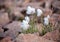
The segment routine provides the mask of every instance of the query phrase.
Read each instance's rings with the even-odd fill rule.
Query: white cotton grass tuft
[[[25,19],[29,24],[30,19],[27,15],[25,18]]]
[[[42,15],[43,13],[44,12],[40,9],[37,9],[37,15],[38,17]]]
[[[44,24],[47,25],[49,24],[49,20],[50,16],[48,14],[47,17],[44,18]]]
[[[49,24],[49,20],[46,16],[44,19],[44,25],[48,25]]]
[[[31,6],[28,6],[27,9],[26,13],[29,14],[31,14],[31,9],[32,11]]]
[[[21,28],[24,30],[27,30],[28,29],[30,25],[29,24],[30,19],[27,15],[24,20],[23,20],[21,24]]]
[[[25,19],[24,21],[23,19],[22,24],[28,24],[28,23]]]
[[[26,20],[23,20],[21,24],[21,28],[24,30],[27,30],[29,27],[30,26]]]
[[[32,14],[34,14],[36,12],[34,7],[33,9],[32,7]]]
[[[27,9],[26,14],[30,15],[28,14],[34,14],[35,12],[35,8],[34,8],[30,6],[28,6]]]

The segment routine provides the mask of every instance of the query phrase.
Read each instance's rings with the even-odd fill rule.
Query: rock
[[[0,25],[3,25],[1,26],[5,25],[10,22],[8,15],[8,13],[0,13]]]
[[[57,18],[60,23],[60,14],[58,14],[55,16],[59,17]]]
[[[4,5],[4,0],[0,0],[0,6]]]
[[[52,14],[52,10],[48,9],[44,9],[43,12],[44,10],[44,16],[48,16],[47,15],[51,16]]]
[[[23,7],[21,5],[23,2],[23,0],[14,0],[17,7]]]
[[[41,2],[37,2],[38,0],[36,0],[36,2],[32,2],[33,0],[31,2],[28,3],[28,2],[26,3],[26,2],[24,2],[22,3],[22,7],[32,6],[32,7],[37,9],[37,8],[43,8],[41,6],[45,2],[41,1]],[[35,0],[34,1],[35,1]],[[40,0],[39,1],[40,1]]]
[[[4,26],[3,29],[8,29],[3,32],[7,35],[6,36],[12,37],[10,38],[15,39],[17,35],[21,32],[20,23],[19,21],[13,21],[13,22],[9,24]]]
[[[45,2],[45,8],[47,9],[51,8],[51,5],[53,1],[56,1],[54,0],[44,0]]]
[[[0,27],[0,32],[4,32],[5,31],[1,28],[3,27]]]
[[[58,14],[55,14],[51,15],[51,16],[49,20],[53,27],[57,27],[59,18],[59,15]]]
[[[13,42],[10,37],[6,37],[4,38],[0,41],[1,42]]]
[[[60,1],[54,1],[52,4],[53,7],[59,9],[60,9]]]
[[[17,32],[14,30],[9,30],[5,32],[6,36],[12,37],[10,38],[13,40],[17,37],[19,32]]]
[[[60,19],[60,14],[54,14],[50,17],[53,17],[57,20],[55,21],[60,21],[59,17]]]
[[[17,5],[19,8],[22,3],[22,0],[5,0],[5,5],[7,8],[14,7],[12,6],[16,7]]]
[[[36,35],[32,34],[21,34],[16,38],[16,42],[53,42],[55,41],[45,39]]]
[[[3,32],[1,32],[0,35],[0,40],[6,36],[7,35]]]
[[[26,7],[29,6],[33,6],[31,7],[38,9],[36,8],[41,8],[40,5],[44,2],[33,2],[25,4],[22,6]]]
[[[5,0],[4,3],[4,4],[6,8],[9,8],[15,5],[12,3],[15,3],[11,0]]]
[[[18,7],[14,7],[12,11],[15,16],[25,17],[20,13],[20,8]]]
[[[5,11],[5,9],[3,7],[0,11],[0,13],[6,12]]]
[[[2,28],[1,26],[0,28],[0,39],[6,36],[3,29]]]
[[[11,7],[10,10],[10,14],[9,15],[11,20],[17,20],[21,18],[22,18],[23,20],[24,16],[21,12],[21,10],[23,10],[23,8],[21,9],[22,8],[16,7]]]
[[[3,29],[9,29],[5,31],[6,36],[8,36],[12,38],[13,39],[15,39],[17,35],[21,32],[20,23],[22,22],[17,21],[13,21],[13,22],[9,24],[4,26]]]
[[[9,24],[4,26],[3,28],[8,28],[6,29],[13,30],[19,32],[21,32],[21,27],[20,26],[21,22],[19,21],[13,21],[13,22]]]
[[[54,1],[52,4],[53,12],[55,13],[59,13],[60,15],[60,1],[58,0]]]
[[[57,41],[60,40],[60,34],[59,30],[57,30],[50,32],[46,33],[43,37],[44,38],[51,40]]]

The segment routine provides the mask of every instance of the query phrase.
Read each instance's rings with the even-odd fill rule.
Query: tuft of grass
[[[48,32],[54,31],[53,30],[53,28],[51,24],[47,25],[43,25],[42,33],[41,34],[42,36],[46,34]]]
[[[33,34],[32,33],[38,32],[38,29],[36,28],[31,27],[28,29],[23,31],[23,33],[27,34],[29,33]]]
[[[28,34],[29,33],[33,33],[38,32],[38,30],[36,26],[35,27],[35,23],[34,19],[29,21],[31,22],[29,23],[30,25],[29,29],[25,30],[24,29],[22,33]],[[35,17],[34,16],[34,18],[35,18]]]
[[[37,27],[35,26],[36,22],[35,24],[36,15],[34,15],[33,20],[30,20],[30,24],[29,22],[30,26],[29,29],[21,31],[23,32],[21,33],[29,34],[27,33],[32,33],[39,32]],[[44,25],[43,23],[44,21],[43,20],[44,16],[43,15],[39,18],[42,18],[40,20],[43,25],[42,28],[42,32],[39,34],[42,36],[46,34],[47,32],[51,32],[53,29],[52,25],[51,24],[47,25]]]
[[[40,17],[40,21],[43,25],[42,28],[42,32],[39,32],[41,36],[45,35],[47,32],[51,32],[53,29],[52,24],[50,22],[48,25],[44,25],[44,15],[41,15]]]
[[[40,18],[42,25],[44,21],[44,16],[42,14]]]

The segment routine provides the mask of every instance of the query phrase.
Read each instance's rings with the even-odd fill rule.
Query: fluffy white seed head
[[[27,30],[29,27],[29,23],[28,25],[22,24],[21,27],[23,30]]]
[[[44,25],[48,25],[49,24],[49,20],[46,16],[44,19]]]
[[[28,23],[25,19],[24,21],[23,19],[22,24],[28,24]]]
[[[29,28],[29,24],[28,23],[26,20],[23,20],[22,24],[21,22],[21,27],[23,30],[27,30]]]
[[[28,5],[27,10],[32,8],[33,7],[29,6]]]
[[[37,9],[37,15],[38,17],[42,15],[43,13],[44,12],[40,9]]]
[[[29,14],[34,14],[35,12],[35,8],[33,8],[30,6],[28,6],[27,9],[26,13]]]
[[[34,7],[33,9],[32,7],[32,14],[34,14],[36,12]]]
[[[27,15],[25,18],[25,19],[29,24],[30,19]]]
[[[32,11],[31,6],[28,6],[27,9],[26,13],[29,14],[31,14],[31,9]]]

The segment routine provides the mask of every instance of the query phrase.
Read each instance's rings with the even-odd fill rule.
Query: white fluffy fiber
[[[26,20],[23,20],[22,24],[21,22],[21,27],[23,30],[27,30],[29,28],[29,24],[28,23]]]
[[[32,6],[28,6],[27,9],[26,13],[29,14],[34,14],[35,12],[35,8],[31,7]]]
[[[23,20],[21,24],[21,28],[24,30],[27,30],[28,29],[30,25],[29,24],[30,19],[27,15],[25,18],[25,20]]]
[[[43,13],[44,12],[40,9],[37,9],[37,15],[38,17],[42,15]]]
[[[48,16],[44,18],[44,25],[48,25],[49,24],[49,20],[50,16],[48,14]]]
[[[27,15],[25,18],[25,19],[29,24],[30,19]]]
[[[48,25],[49,23],[49,21],[47,17],[45,17],[44,20],[44,25]]]

